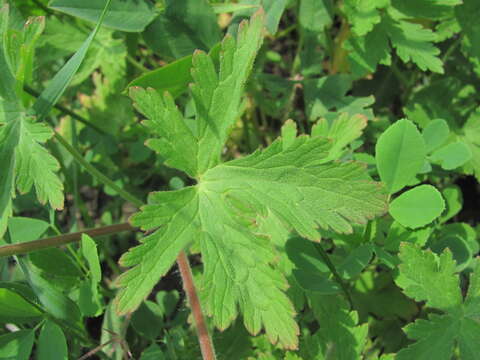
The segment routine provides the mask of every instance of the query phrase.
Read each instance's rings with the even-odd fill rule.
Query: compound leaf
[[[443,73],[443,66],[442,62],[437,56],[441,51],[432,44],[437,38],[435,33],[428,29],[424,28],[419,24],[412,23],[407,21],[393,21],[387,17],[386,27],[393,47],[396,48],[398,56],[405,62],[412,61],[423,71],[430,70],[439,73]]]
[[[405,294],[419,301],[426,301],[427,306],[444,311],[442,315],[432,314],[426,319],[419,319],[403,328],[407,336],[416,342],[401,350],[396,357],[400,360],[415,359],[437,359],[450,360],[457,346],[459,349],[459,359],[475,360],[480,350],[480,324],[478,320],[478,306],[480,302],[479,290],[480,278],[480,268],[478,260],[473,265],[474,270],[470,276],[470,284],[466,299],[463,302],[459,278],[456,274],[456,265],[449,251],[445,251],[439,256],[429,251],[424,251],[412,244],[403,243],[401,248],[400,255],[402,262],[400,266],[400,274],[396,281],[399,286],[404,289]]]
[[[373,27],[381,21],[381,15],[379,10],[389,5],[389,0],[346,0],[344,6],[344,11],[349,20],[352,25],[352,31],[356,34],[354,35],[362,36],[372,31]]]
[[[29,72],[25,68],[31,67],[33,53],[31,36],[24,34],[33,31],[35,39],[43,28],[43,22],[33,21],[27,22],[22,34],[16,34],[21,41],[14,46],[9,43],[9,6],[4,6],[0,11],[0,35],[2,46],[0,50],[0,69],[2,73],[2,84],[0,88],[0,165],[2,172],[0,179],[0,236],[4,233],[8,218],[12,212],[12,198],[15,193],[15,186],[22,193],[28,192],[34,185],[38,198],[41,203],[49,202],[52,207],[59,209],[63,208],[63,185],[56,175],[59,165],[55,158],[42,146],[54,134],[47,126],[34,122],[33,118],[27,116],[20,100],[17,96],[19,88],[23,89],[23,83]],[[26,52],[20,52],[22,47],[29,50]],[[12,56],[18,60],[12,61]]]
[[[443,40],[444,34],[456,31],[450,26],[439,27],[434,31],[418,22],[418,18],[434,21],[442,19],[444,23],[455,20],[453,7],[461,3],[460,1],[444,1],[437,3],[422,0],[414,2],[405,1],[365,0],[346,0],[344,7],[344,12],[352,27],[352,36],[345,43],[345,47],[349,52],[348,58],[354,75],[360,77],[375,70],[378,63],[390,65],[390,56],[391,48],[395,48],[398,55],[405,63],[412,61],[423,71],[428,70],[439,73],[443,73],[443,62],[438,56],[440,51],[433,43]],[[471,30],[471,21],[467,20],[465,26]]]
[[[418,301],[426,301],[428,306],[444,310],[451,309],[461,304],[462,299],[459,284],[458,277],[455,276],[456,266],[451,253],[447,251],[443,253],[439,257],[430,251],[422,251],[415,245],[408,243],[402,243],[399,257],[403,263],[400,266],[400,274],[396,281],[397,285],[404,289],[404,293]]]

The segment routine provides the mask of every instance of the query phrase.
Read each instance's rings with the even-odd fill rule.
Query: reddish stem
[[[182,279],[184,289],[191,308],[200,345],[203,360],[215,360],[216,357],[212,341],[209,334],[202,311],[200,303],[193,280],[191,268],[187,257],[184,251],[181,251],[177,258],[177,262]]]
[[[92,237],[94,237],[112,234],[124,231],[128,231],[136,229],[127,223],[117,224],[108,226],[80,231],[75,233],[65,234],[53,237],[21,243],[11,244],[3,246],[0,246],[0,257],[6,256],[17,255],[52,247],[63,245],[73,242],[80,241],[82,234],[86,234]]]

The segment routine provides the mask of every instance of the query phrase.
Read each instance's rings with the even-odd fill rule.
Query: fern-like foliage
[[[24,83],[31,77],[32,65],[35,43],[44,28],[44,18],[40,17],[29,20],[21,31],[9,25],[9,6],[4,6],[0,11],[0,43],[4,45],[0,47],[0,71],[2,75],[2,80],[0,86],[0,166],[1,170],[0,183],[0,237],[4,233],[8,219],[12,211],[12,199],[15,194],[15,188],[22,193],[29,192],[34,186],[39,202],[48,203],[54,208],[59,209],[64,207],[63,184],[55,173],[59,168],[58,162],[46,149],[43,144],[53,136],[53,131],[46,125],[35,121],[34,117],[28,116],[22,100]]]

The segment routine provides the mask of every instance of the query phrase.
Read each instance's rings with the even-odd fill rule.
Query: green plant
[[[474,0],[370,1],[263,0],[221,1],[53,0],[3,1],[0,13],[0,257],[0,359],[130,358],[149,359],[474,359],[479,350],[479,234],[480,122],[477,93],[480,55],[476,46],[476,6]]]

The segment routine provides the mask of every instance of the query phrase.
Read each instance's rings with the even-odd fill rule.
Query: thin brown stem
[[[331,61],[330,71],[330,75],[335,74],[342,70],[343,70],[345,59],[347,55],[347,51],[343,47],[344,42],[347,40],[350,35],[350,31],[348,23],[345,19],[342,22],[340,30],[335,40],[334,52]]]
[[[184,251],[181,251],[177,258],[177,262],[182,279],[184,289],[191,308],[195,323],[200,346],[203,360],[215,360],[216,357],[212,341],[209,334],[196,290],[194,283],[190,265],[187,257]]]
[[[126,223],[117,224],[93,229],[89,229],[73,233],[37,240],[21,243],[11,244],[3,246],[0,246],[0,257],[23,254],[51,247],[54,247],[78,241],[80,240],[82,235],[85,234],[94,237],[112,234],[124,231],[129,231],[137,229]]]

